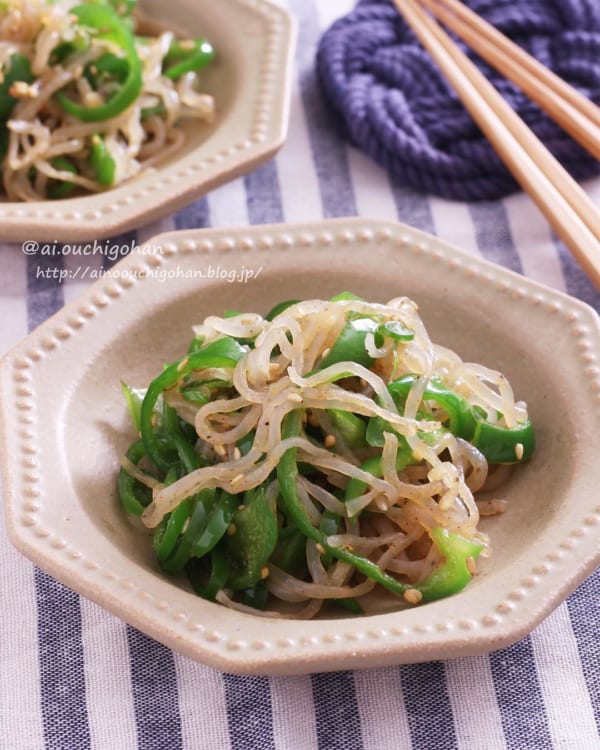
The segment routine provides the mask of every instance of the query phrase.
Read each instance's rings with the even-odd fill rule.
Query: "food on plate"
[[[215,117],[214,98],[202,92],[201,72],[216,56],[211,44],[205,39],[179,39],[170,31],[146,35],[133,16],[136,0],[90,0],[81,3],[70,0],[3,0],[0,4],[0,167],[5,195],[12,201],[32,201],[67,198],[74,193],[96,193],[130,180],[182,148],[186,137],[180,125],[189,118],[209,122]]]
[[[161,371],[145,390],[122,386],[138,437],[122,460],[118,491],[124,508],[151,530],[159,567],[166,573],[185,572],[197,594],[236,609],[272,616],[308,618],[317,614],[325,602],[332,602],[354,613],[372,610],[373,590],[384,590],[405,606],[435,600],[460,591],[474,576],[477,556],[489,554],[489,539],[478,527],[480,514],[501,511],[500,503],[487,500],[480,510],[474,494],[506,472],[505,466],[525,462],[534,451],[534,431],[524,403],[516,400],[505,376],[482,365],[463,362],[455,352],[431,342],[414,302],[404,296],[379,305],[345,292],[332,299],[284,302],[267,315],[230,311],[222,317],[210,316],[197,326],[187,354]]]

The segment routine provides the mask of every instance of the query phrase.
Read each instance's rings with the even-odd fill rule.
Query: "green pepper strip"
[[[351,361],[370,368],[375,360],[367,353],[365,346],[365,340],[368,333],[376,333],[379,324],[370,318],[356,318],[347,322],[327,356],[319,364],[318,369],[323,369],[339,362]]]
[[[9,91],[11,87],[15,82],[22,81],[29,84],[33,79],[30,62],[28,57],[20,53],[14,53],[8,60],[3,69],[3,78],[0,84],[0,162],[4,159],[8,150],[9,133],[5,123],[9,118],[18,100],[10,95]]]
[[[236,590],[248,589],[256,585],[261,579],[263,570],[276,547],[278,539],[278,528],[276,516],[265,497],[262,486],[258,492],[251,494],[247,492],[244,497],[244,505],[237,510],[232,520],[234,534],[225,538],[225,548],[231,564],[230,574],[227,580],[227,587]]]
[[[128,108],[139,95],[142,89],[142,66],[136,50],[133,35],[124,22],[111,7],[100,5],[80,5],[71,9],[70,13],[75,14],[81,24],[98,31],[96,38],[115,44],[123,50],[125,59],[129,66],[128,74],[122,85],[104,104],[93,107],[89,107],[76,103],[63,94],[58,93],[58,100],[65,111],[84,122],[97,122],[107,120],[115,117]]]
[[[169,469],[169,464],[162,456],[158,438],[153,429],[152,420],[155,403],[163,391],[175,386],[179,380],[195,370],[210,368],[232,368],[245,355],[245,350],[233,339],[229,337],[223,337],[203,347],[199,350],[168,366],[150,385],[142,403],[140,417],[142,438],[147,453],[157,466],[165,470]]]
[[[211,557],[211,572],[209,580],[206,585],[201,584],[196,573],[199,562],[192,558],[186,567],[186,571],[189,579],[196,593],[206,599],[214,600],[217,593],[224,588],[229,574],[230,565],[227,556],[219,544],[213,551]]]
[[[138,0],[88,0],[89,4],[104,5],[108,5],[114,9],[120,16],[126,17],[131,15],[135,9]]]
[[[122,16],[125,17],[131,16],[133,13],[137,4],[137,0],[109,0],[110,5]]]
[[[365,300],[351,292],[345,291],[331,298],[329,302],[348,301],[360,301],[364,302]]]
[[[72,41],[62,43],[55,47],[50,56],[50,64],[53,65],[61,64],[66,61],[69,56],[75,53],[82,52],[89,49],[89,38],[81,34],[76,36]]]
[[[341,518],[338,514],[325,510],[322,515],[321,522],[319,526],[320,531],[328,537],[337,534]],[[328,600],[354,614],[360,614],[364,611],[357,600],[353,598],[346,598],[342,599],[332,599]],[[328,568],[333,561],[333,556],[327,551],[325,555],[321,555],[325,567]]]
[[[187,498],[170,513],[164,517],[160,524],[156,528],[153,537],[153,546],[155,554],[160,561],[164,561],[170,556],[181,533],[184,525],[189,516],[193,503],[193,498]]]
[[[141,516],[145,509],[146,505],[142,503],[135,492],[136,480],[122,467],[120,470],[118,480],[118,490],[120,499],[123,506],[128,513],[135,516]],[[129,448],[126,454],[127,458],[133,463],[137,465],[146,452],[142,441],[140,440],[133,443]],[[152,498],[149,496],[147,505]]]
[[[336,558],[353,565],[357,570],[397,595],[402,596],[408,589],[417,589],[422,593],[423,601],[429,601],[458,592],[463,588],[471,577],[466,564],[467,557],[476,558],[483,547],[463,538],[453,532],[437,527],[430,532],[434,543],[440,542],[442,546],[437,548],[446,558],[424,583],[416,585],[404,584],[382,570],[370,560],[342,548],[333,548],[328,545],[326,535],[312,525],[303,508],[298,496],[296,483],[298,474],[296,448],[291,448],[282,455],[277,471],[277,475],[282,497],[282,501],[288,515],[304,535],[320,544]],[[302,410],[296,410],[285,417],[282,433],[282,439],[299,436],[302,429]]]
[[[471,442],[477,447],[490,463],[501,464],[510,464],[527,460],[532,454],[535,448],[535,434],[533,426],[530,420],[511,429],[504,428],[479,419]],[[517,447],[520,443],[522,447],[522,453],[517,454]]]
[[[205,528],[201,535],[198,537],[192,546],[191,555],[198,558],[203,557],[216,547],[218,543],[224,536],[229,526],[240,503],[238,496],[221,491],[209,517]]]
[[[194,353],[198,351],[203,347],[204,343],[204,337],[194,337],[190,343],[187,352],[188,355]]]
[[[67,198],[71,193],[74,187],[74,182],[67,180],[59,180],[57,179],[50,182],[46,190],[47,197],[53,200],[58,200]],[[52,159],[50,163],[55,169],[73,174],[77,174],[77,169],[73,163],[67,158],[58,156]]]
[[[466,400],[447,388],[439,378],[433,377],[424,392],[422,400],[431,400],[436,402],[447,412],[449,420],[449,429],[453,434],[466,440],[471,440],[475,430],[476,421],[471,407]],[[418,378],[413,375],[407,375],[389,384],[388,389],[397,404],[403,406],[410,390]]]
[[[535,433],[530,420],[513,428],[506,428],[487,422],[479,408],[471,406],[467,400],[447,388],[440,379],[433,377],[424,392],[422,400],[432,400],[441,405],[448,415],[448,427],[453,434],[471,442],[486,458],[491,463],[498,464],[503,463],[508,464],[527,460],[533,453],[535,446]],[[407,375],[389,384],[388,389],[398,406],[402,406],[411,388],[418,378],[413,375]],[[517,444],[523,445],[522,454],[516,455]]]
[[[9,140],[9,134],[8,130],[4,124],[0,122],[0,161],[1,163],[4,159],[8,150]]]
[[[140,117],[142,121],[152,116],[159,115],[163,115],[166,113],[166,109],[163,103],[161,103],[148,107],[142,108],[140,113]]]
[[[278,567],[288,573],[296,576],[305,565],[306,557],[306,537],[293,525],[288,527],[280,533],[278,545],[270,560]]]
[[[466,562],[468,558],[476,559],[484,547],[442,527],[433,527],[429,533],[434,543],[445,559],[444,563],[440,564],[424,582],[417,587],[421,592],[425,601],[431,601],[439,599],[461,590],[468,584],[472,577]]]
[[[410,329],[399,321],[391,320],[379,325],[376,332],[376,337],[378,336],[384,339],[386,338],[390,338],[395,341],[410,341],[414,340],[415,334],[414,330]]]
[[[253,587],[242,591],[243,603],[256,609],[263,610],[266,608],[268,597],[268,589],[266,584],[264,581],[260,581]]]
[[[345,599],[341,599],[329,600],[340,606],[352,614],[361,615],[359,614],[364,614],[364,611],[358,600],[354,598],[347,598]]]
[[[215,56],[215,51],[211,44],[206,40],[202,39],[196,40],[174,40],[171,44],[168,52],[165,58],[165,63],[170,66],[163,71],[163,75],[172,80],[176,79],[188,72],[200,70],[214,60]]]
[[[129,72],[129,64],[127,60],[112,53],[106,53],[87,65],[84,71],[85,76],[91,84],[96,88],[103,78],[108,78],[115,79],[122,84],[125,81]]]
[[[193,546],[206,527],[209,506],[215,493],[214,489],[210,488],[201,491],[192,499],[191,512],[188,516],[187,525],[183,534],[179,536],[175,547],[170,557],[160,562],[161,569],[166,572],[177,572],[183,570],[192,553]]]
[[[140,412],[143,399],[146,391],[141,389],[135,389],[122,381],[121,386],[122,392],[135,430],[139,433],[141,426]]]
[[[91,139],[90,163],[96,180],[103,185],[109,186],[114,184],[116,169],[116,163],[109,151],[102,137],[98,134],[94,134]]]
[[[367,488],[367,483],[353,476],[349,481],[346,488],[344,500],[347,501],[364,494]],[[360,466],[361,470],[367,472],[373,476],[379,478],[383,477],[382,456],[375,456],[368,459]],[[411,463],[415,463],[409,446],[406,444],[398,450],[396,461],[396,471],[402,471]]]
[[[350,448],[354,449],[366,447],[367,443],[365,438],[366,432],[366,425],[365,421],[351,412],[343,410],[329,409],[327,413],[332,423],[333,428],[337,431],[344,441]]]
[[[280,303],[273,307],[265,317],[265,321],[266,320],[270,322],[276,317],[293,305],[298,304],[299,300],[289,300]]]
[[[181,429],[179,422],[179,418],[175,409],[166,406],[164,414],[164,428],[166,432],[166,437],[171,441],[177,452],[181,463],[186,474],[195,471],[200,465],[200,459],[193,446],[186,439]]]
[[[28,57],[20,53],[15,53],[8,59],[3,68],[3,77],[0,86],[0,121],[8,120],[18,100],[9,94],[10,89],[14,83],[21,82],[29,84],[33,81],[30,62]]]
[[[322,514],[319,529],[327,537],[335,535],[338,533],[338,529],[340,518],[338,514],[325,510]],[[333,559],[330,553],[328,552],[321,556],[323,563],[326,568],[330,566]]]
[[[391,433],[397,436],[401,449],[412,455],[411,450],[405,437],[397,432],[391,424],[380,417],[371,417],[368,422],[365,435],[366,441],[371,447],[383,447],[385,443],[385,433]],[[450,431],[446,428],[442,426],[437,429],[430,431],[417,430],[417,436],[428,445],[433,445],[445,434]],[[431,420],[431,416],[417,411],[417,419],[426,420]]]

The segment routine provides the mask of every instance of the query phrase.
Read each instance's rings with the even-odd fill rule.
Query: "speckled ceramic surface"
[[[599,558],[600,472],[596,439],[600,431],[600,320],[586,305],[500,268],[468,256],[412,228],[357,219],[304,225],[184,232],[155,238],[7,354],[1,365],[2,458],[9,534],[16,547],[55,577],[163,643],[209,665],[233,672],[287,674],[403,663],[484,653],[521,639],[592,571]],[[538,447],[533,459],[514,473],[500,494],[510,500],[506,514],[482,522],[492,539],[493,553],[466,590],[448,599],[389,614],[310,621],[272,620],[234,612],[195,597],[182,583],[169,580],[156,569],[147,536],[127,518],[118,503],[115,484],[120,455],[132,438],[118,380],[141,386],[186,348],[192,324],[227,307],[265,312],[275,302],[286,298],[327,297],[346,288],[378,302],[403,294],[415,298],[434,340],[456,349],[465,359],[476,360],[505,372],[519,397],[526,400],[537,429]]]
[[[217,52],[217,61],[202,74],[206,92],[215,96],[218,117],[212,125],[192,123],[185,126],[187,141],[182,151],[151,172],[121,186],[99,194],[59,201],[44,201],[33,203],[0,202],[0,240],[9,241],[33,240],[71,242],[103,238],[157,219],[179,209],[220,184],[255,168],[275,153],[284,142],[287,128],[295,34],[294,22],[285,10],[265,0],[140,0],[140,9],[149,19],[184,36],[205,37],[211,40]]]

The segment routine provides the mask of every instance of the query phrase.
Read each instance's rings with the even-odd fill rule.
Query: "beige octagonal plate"
[[[339,220],[308,225],[196,231],[162,236],[135,253],[6,356],[0,369],[3,466],[9,534],[16,547],[55,577],[163,643],[209,665],[234,672],[283,674],[395,664],[484,653],[521,639],[592,571],[598,560],[600,462],[596,445],[600,429],[600,323],[597,315],[584,304],[487,263],[468,256],[412,228],[363,220]],[[466,590],[450,598],[389,614],[308,621],[272,620],[235,612],[195,597],[184,584],[161,575],[152,559],[150,540],[122,512],[115,492],[119,458],[132,438],[118,380],[141,386],[186,348],[192,324],[226,308],[265,312],[281,298],[326,297],[348,289],[376,302],[407,294],[416,300],[434,340],[451,347],[468,360],[476,360],[507,373],[518,397],[527,400],[537,430],[538,448],[532,460],[515,472],[501,493],[510,501],[506,514],[482,521],[493,543],[493,553]]]
[[[285,10],[265,0],[140,0],[139,7],[146,18],[185,37],[207,37],[213,44],[219,57],[203,74],[204,90],[216,98],[217,116],[213,125],[190,122],[184,126],[187,139],[184,148],[170,160],[136,179],[102,193],[65,200],[28,203],[0,202],[0,239],[7,241],[32,240],[70,242],[99,239],[157,219],[186,205],[215,187],[255,168],[275,153],[283,144],[287,129],[295,37],[295,24]]]

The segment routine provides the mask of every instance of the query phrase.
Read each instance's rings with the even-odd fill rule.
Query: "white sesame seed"
[[[269,568],[265,566],[261,570],[261,579],[266,579],[269,575]]]
[[[221,457],[225,457],[226,453],[226,451],[223,445],[219,444],[215,444],[214,446],[214,450],[217,455]]]
[[[325,438],[324,443],[325,447],[330,448],[334,447],[336,443],[336,438],[333,434],[328,434]]]
[[[475,559],[470,556],[466,558],[466,566],[468,571],[472,577],[475,573],[476,569]]]
[[[524,445],[521,443],[517,443],[515,446],[514,450],[515,456],[519,461],[522,460],[524,453]]]
[[[38,92],[35,87],[23,81],[16,81],[11,86],[9,90],[9,95],[15,98],[26,99],[32,99],[38,97]]]
[[[422,593],[416,589],[410,589],[404,590],[403,597],[406,601],[411,604],[418,604],[422,599]]]
[[[239,474],[233,478],[230,483],[232,486],[239,483],[239,482],[243,481],[244,477],[244,474]]]
[[[180,362],[176,368],[178,372],[181,372],[189,363],[189,358],[186,358]]]
[[[234,448],[233,455],[234,460],[240,460],[242,454],[240,450],[237,446]]]
[[[295,403],[302,403],[302,397],[300,394],[296,393],[290,393],[292,394],[288,394],[287,399]]]

